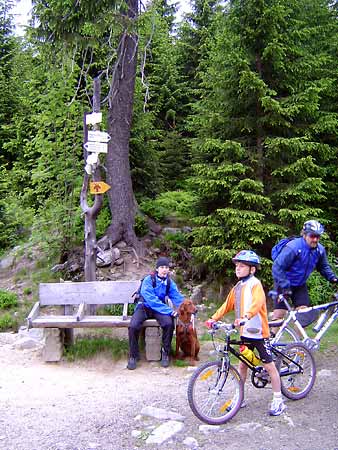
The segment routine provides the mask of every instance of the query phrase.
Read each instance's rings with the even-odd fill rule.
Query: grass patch
[[[17,331],[18,327],[18,322],[16,318],[12,316],[9,312],[6,313],[0,316],[0,331],[6,331],[10,330]]]
[[[65,352],[65,356],[68,361],[74,361],[77,359],[89,359],[99,353],[103,352],[107,352],[111,355],[112,359],[117,360],[128,355],[129,349],[129,345],[127,340],[115,338],[101,337],[96,337],[94,338],[86,338],[78,339],[74,344],[67,348]]]
[[[172,363],[174,366],[179,367],[188,367],[189,365],[188,361],[184,360],[176,359],[174,359]]]
[[[18,306],[18,298],[16,294],[8,291],[6,290],[0,290],[0,309],[10,309]]]

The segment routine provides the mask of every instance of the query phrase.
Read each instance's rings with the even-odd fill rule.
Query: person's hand
[[[291,297],[292,293],[292,290],[288,288],[289,289],[282,289],[282,295],[287,298]]]
[[[212,328],[212,326],[216,321],[213,319],[207,319],[209,320],[205,321],[205,323],[204,323],[207,328]]]
[[[337,284],[338,283],[338,279],[337,278],[333,278],[331,281],[331,283]]]
[[[177,311],[172,311],[171,316],[174,318],[176,318],[178,315]]]
[[[244,324],[248,322],[248,318],[244,317],[246,318],[239,318],[235,319],[234,323],[235,327],[243,326]]]

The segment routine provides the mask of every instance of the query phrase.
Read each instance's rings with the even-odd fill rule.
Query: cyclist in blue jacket
[[[130,352],[127,367],[130,371],[136,369],[136,364],[139,359],[139,351],[138,340],[140,331],[145,320],[154,318],[158,321],[162,329],[162,348],[161,363],[162,367],[169,367],[169,358],[174,328],[174,317],[178,314],[165,302],[167,294],[176,309],[185,298],[179,291],[175,282],[171,278],[169,281],[169,260],[165,257],[160,257],[156,263],[155,287],[153,281],[154,276],[148,275],[143,279],[140,291],[140,297],[131,320],[128,331]],[[170,283],[169,290],[167,288],[167,283]]]
[[[309,220],[304,223],[300,237],[291,240],[284,246],[272,265],[272,271],[275,287],[278,292],[282,293],[291,299],[293,304],[297,309],[306,306],[310,306],[310,301],[306,282],[312,272],[317,269],[329,282],[337,283],[337,276],[330,267],[325,249],[323,245],[319,243],[319,239],[324,232],[324,226],[315,220]],[[285,316],[286,310],[284,303],[279,303],[275,299],[274,304],[273,319],[279,319]]]

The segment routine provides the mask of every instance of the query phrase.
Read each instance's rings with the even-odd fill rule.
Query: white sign
[[[99,142],[88,142],[84,144],[84,147],[87,151],[97,153],[107,153],[108,149],[108,144]]]
[[[106,143],[110,141],[111,137],[107,132],[95,130],[89,130],[88,133],[88,139],[89,141],[100,142],[104,142]]]
[[[98,153],[90,153],[87,157],[86,161],[87,163],[88,164],[93,165],[98,163]]]
[[[100,112],[96,113],[94,113],[88,114],[86,116],[86,124],[94,124],[101,123],[102,121],[102,113]]]

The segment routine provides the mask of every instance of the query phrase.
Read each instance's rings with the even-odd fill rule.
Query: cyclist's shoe
[[[246,400],[243,400],[240,406],[240,408],[244,408],[247,407],[248,404],[247,404]]]
[[[167,353],[164,351],[162,351],[161,366],[166,368],[169,367],[169,357],[168,353]]]
[[[131,356],[128,360],[127,369],[131,370],[135,370],[137,365],[136,364],[136,358],[132,357]]]
[[[272,416],[276,416],[281,415],[286,408],[286,406],[283,401],[283,400],[278,399],[274,399],[271,404],[271,406],[269,411],[269,415]]]

